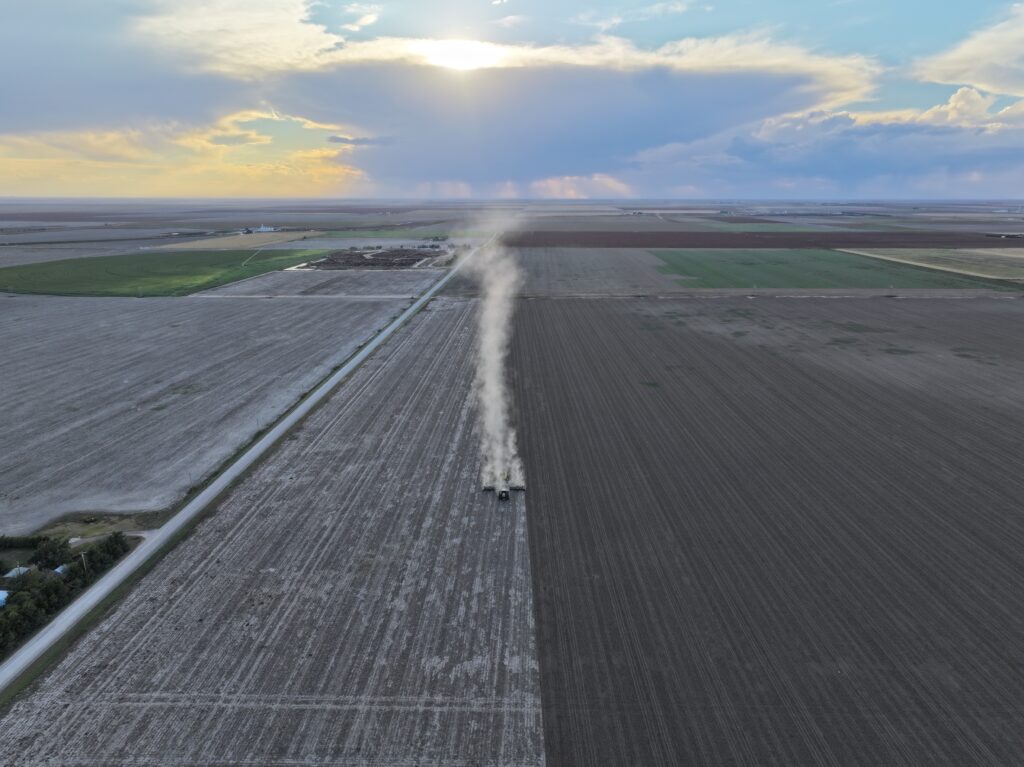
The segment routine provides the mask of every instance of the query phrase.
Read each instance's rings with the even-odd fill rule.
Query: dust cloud
[[[465,273],[476,280],[480,291],[479,298],[475,381],[474,390],[480,413],[482,471],[481,482],[485,485],[523,486],[525,481],[522,463],[518,455],[515,431],[511,421],[511,396],[508,385],[507,362],[512,332],[512,320],[516,296],[522,284],[522,275],[513,253],[492,239],[469,257],[464,266]],[[489,222],[489,228],[506,229],[508,225]]]

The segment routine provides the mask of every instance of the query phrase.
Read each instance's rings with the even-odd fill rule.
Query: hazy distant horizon
[[[271,203],[325,205],[345,204],[350,205],[392,203],[404,205],[416,204],[441,206],[461,204],[474,205],[560,204],[581,206],[607,204],[629,207],[642,207],[657,203],[705,205],[755,205],[778,204],[835,205],[969,205],[1024,205],[1024,197],[961,198],[945,197],[923,198],[791,198],[781,197],[745,198],[741,197],[703,198],[635,197],[613,198],[497,198],[357,197],[155,197],[60,196],[10,197],[0,196],[0,204],[61,204],[65,203],[158,204],[193,202],[207,204],[250,204]]]

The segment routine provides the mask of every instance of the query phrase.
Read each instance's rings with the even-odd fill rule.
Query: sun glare
[[[492,43],[469,40],[437,40],[423,42],[418,51],[429,65],[465,71],[498,66],[505,57],[501,47]]]

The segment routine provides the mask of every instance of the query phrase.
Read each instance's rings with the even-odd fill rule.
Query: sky
[[[626,3],[613,0],[471,0],[347,2],[328,0],[1,0],[0,5],[0,196],[104,197],[869,199],[1020,198],[1024,188],[1024,4],[984,0],[947,3],[919,0],[676,0]]]

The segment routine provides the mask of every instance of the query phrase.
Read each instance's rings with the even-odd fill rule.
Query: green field
[[[43,294],[105,296],[180,296],[301,263],[326,252],[321,250],[264,250],[230,251],[167,251],[157,250],[113,256],[91,257],[13,266],[0,269],[0,291]]]
[[[662,273],[680,275],[680,284],[695,288],[875,288],[879,289],[948,288],[1010,288],[997,282],[828,250],[798,249],[683,249],[679,250],[650,250],[666,264],[659,269]]]
[[[707,219],[699,219],[700,229],[712,231],[745,232],[805,232],[822,231],[825,227],[815,226],[804,226],[783,222],[766,221],[762,222],[732,222],[712,218]],[[830,227],[826,231],[841,231],[836,228]]]

